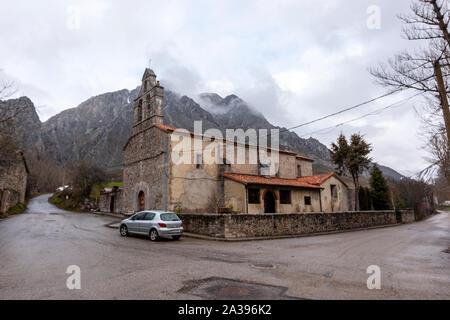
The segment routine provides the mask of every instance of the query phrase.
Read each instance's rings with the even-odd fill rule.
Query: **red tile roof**
[[[334,172],[328,172],[330,173],[326,173],[317,175],[309,176],[298,178],[298,180],[303,182],[306,183],[317,185],[319,185],[323,183],[323,182],[327,180],[334,175]]]
[[[153,125],[163,130],[164,131],[168,132],[170,131],[174,131],[177,129],[174,127],[170,126],[160,123],[156,123]]]
[[[318,189],[322,188],[320,185],[333,176],[334,176],[346,185],[334,172],[327,173],[299,178],[295,179],[285,179],[273,177],[269,177],[254,175],[232,173],[224,174],[224,177],[244,184],[256,184],[269,185],[286,186]]]
[[[228,174],[224,174],[224,177],[232,180],[246,185],[249,184],[255,184],[270,185],[279,186],[294,187],[316,189],[321,189],[320,185],[315,185],[305,182],[301,181],[298,179],[285,179],[273,177],[267,177],[254,175],[242,174],[230,173],[226,173]]]

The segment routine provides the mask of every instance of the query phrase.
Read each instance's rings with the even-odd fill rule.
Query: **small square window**
[[[311,197],[309,196],[305,196],[304,199],[305,205],[311,205]]]
[[[291,204],[291,191],[289,190],[280,190],[280,204]]]
[[[260,190],[258,189],[248,189],[248,203],[253,204],[259,204],[260,202]]]

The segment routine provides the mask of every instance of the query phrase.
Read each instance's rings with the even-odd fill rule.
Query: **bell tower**
[[[163,123],[163,111],[164,89],[156,79],[154,71],[149,68],[146,68],[142,78],[142,85],[138,96],[134,101],[134,127],[139,127],[139,131],[156,123]]]

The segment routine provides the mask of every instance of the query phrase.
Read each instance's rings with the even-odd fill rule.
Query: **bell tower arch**
[[[156,75],[152,69],[146,68],[143,74],[141,88],[138,96],[134,101],[134,119],[133,132],[138,132],[156,123],[163,123],[164,89],[156,79]]]

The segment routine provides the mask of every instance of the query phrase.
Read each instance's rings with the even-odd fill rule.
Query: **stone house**
[[[117,185],[112,188],[104,188],[100,193],[98,204],[99,210],[100,212],[121,213],[123,212],[123,189],[119,188]]]
[[[5,213],[12,207],[19,203],[24,203],[25,201],[27,182],[29,171],[24,155],[22,151],[17,151],[12,157],[12,159],[0,160],[0,213]]]
[[[327,211],[347,211],[347,185],[334,173],[314,176],[312,168],[313,160],[292,152],[223,139],[217,135],[213,136],[170,127],[163,123],[163,88],[156,80],[156,76],[152,70],[146,69],[143,76],[141,90],[135,101],[132,134],[124,146],[123,193],[123,211],[128,214],[145,209],[154,209],[201,213],[214,212],[221,208],[231,208],[236,212],[256,214],[263,213],[318,212]],[[229,154],[235,160],[243,149],[244,162],[229,161]],[[180,149],[180,145],[189,145],[191,149]],[[252,154],[257,156],[257,162],[251,161]],[[277,155],[277,161],[272,161],[272,155]],[[267,156],[263,159],[259,157],[261,152]],[[180,162],[180,157],[190,161]]]

